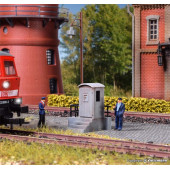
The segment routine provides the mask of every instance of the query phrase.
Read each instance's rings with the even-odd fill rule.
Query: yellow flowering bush
[[[140,98],[132,97],[130,98],[122,97],[122,101],[125,105],[126,111],[131,111],[146,112],[165,113],[170,113],[170,101],[155,99]],[[78,104],[79,102],[79,97],[75,96],[71,96],[61,95],[51,94],[53,95],[48,95],[48,106],[63,107],[70,107],[71,104]],[[118,99],[118,97],[113,97],[105,96],[104,99],[104,104],[107,105],[111,106],[111,110],[113,106],[115,106]]]

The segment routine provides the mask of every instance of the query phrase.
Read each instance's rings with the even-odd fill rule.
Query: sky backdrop
[[[68,8],[70,12],[73,12],[71,13],[75,14],[81,10],[81,8],[86,7],[84,6],[88,4],[62,4],[64,5],[61,4],[59,5],[64,7],[62,8]],[[121,8],[125,7],[126,4],[118,4],[120,8]]]
[[[74,14],[78,13],[83,7],[86,7],[84,6],[88,4],[59,4],[59,7],[61,7],[69,9],[69,13],[70,12]],[[62,53],[63,49],[64,48],[61,48],[60,44],[58,48],[59,48],[59,55],[61,63],[62,61],[67,54],[66,55],[63,51]],[[118,4],[120,8],[122,8],[126,6],[126,4]],[[60,42],[61,40],[60,36],[59,35]],[[59,29],[59,33],[60,35],[60,30]]]

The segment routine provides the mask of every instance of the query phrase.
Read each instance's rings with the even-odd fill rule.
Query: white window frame
[[[51,66],[53,65],[57,65],[55,63],[55,50],[51,49],[47,49],[46,52],[47,64]],[[51,55],[50,55],[47,53],[51,53]],[[52,62],[53,59],[53,64]]]
[[[146,45],[157,45],[159,42],[159,22],[160,16],[158,15],[150,15],[146,17],[147,23],[147,40]],[[157,39],[155,40],[150,40],[150,21],[152,20],[157,20]]]

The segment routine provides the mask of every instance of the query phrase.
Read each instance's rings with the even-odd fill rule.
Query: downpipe
[[[134,82],[135,76],[134,72],[135,68],[135,58],[134,53],[135,55],[134,48],[134,43],[135,39],[133,38],[135,38],[134,31],[134,24],[135,20],[133,19],[135,19],[134,14],[130,12],[130,6],[128,3],[127,8],[127,12],[131,15],[132,19],[132,97],[135,97],[135,86]]]

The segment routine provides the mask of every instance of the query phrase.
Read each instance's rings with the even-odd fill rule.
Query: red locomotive
[[[0,124],[6,124],[4,125],[10,124],[12,129],[12,125],[14,124],[18,124],[23,125],[21,124],[25,123],[23,118],[13,118],[13,113],[16,112],[18,117],[20,116],[20,113],[24,113],[28,112],[28,108],[27,106],[23,107],[21,107],[22,102],[22,98],[19,95],[19,89],[20,81],[20,77],[18,77],[16,68],[14,58],[11,54],[6,52],[0,51]]]

